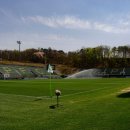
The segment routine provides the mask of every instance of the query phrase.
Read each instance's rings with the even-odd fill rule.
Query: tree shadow
[[[130,92],[126,92],[124,93],[120,94],[116,97],[123,98],[130,98]]]

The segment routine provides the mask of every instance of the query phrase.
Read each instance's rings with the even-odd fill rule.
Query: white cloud
[[[24,22],[28,21],[45,25],[51,27],[56,28],[60,27],[74,29],[90,29],[91,27],[91,23],[88,21],[81,20],[77,18],[72,16],[56,17],[48,17],[36,16],[34,17],[22,17],[22,19]]]
[[[40,31],[40,32],[36,30],[22,31],[21,30],[13,32],[13,31],[5,33],[0,33],[0,48],[7,49],[18,49],[18,46],[16,42],[17,40],[21,40],[22,42],[21,49],[23,50],[29,48],[36,48],[40,47],[45,48],[52,47],[50,48],[58,49],[66,51],[70,51],[79,49],[84,46],[86,47],[91,46],[95,46],[101,44],[113,45],[121,43],[130,43],[129,37],[130,27],[130,20],[128,19],[119,19],[109,22],[90,21],[86,19],[81,19],[77,17],[71,16],[53,17],[48,17],[36,16],[32,17],[22,17],[19,20],[17,16],[15,21],[14,19],[14,23],[16,23],[18,19],[21,23],[22,20],[23,29],[24,28],[24,24],[28,23],[26,27],[31,26],[33,29],[32,23],[38,24],[50,27],[55,29],[60,28],[62,29],[62,33],[58,35],[53,30],[51,35],[47,30]],[[70,28],[71,29],[77,31],[76,33],[71,32]],[[69,29],[64,31],[64,28]],[[81,31],[83,30],[90,30],[88,31]],[[117,35],[112,35],[115,34]]]
[[[108,24],[104,24],[95,22],[94,24],[94,28],[95,30],[99,30],[110,33],[117,33],[115,34],[125,33],[129,32],[129,29],[124,27],[125,26],[121,26],[117,25],[113,26]],[[123,24],[122,23],[122,25],[123,25]]]
[[[120,22],[120,20],[117,22],[112,24],[99,22],[95,21],[91,21],[82,19],[72,16],[52,17],[32,16],[34,17],[28,16],[30,17],[22,17],[22,20],[24,23],[29,22],[40,24],[53,28],[63,28],[79,30],[96,30],[105,32],[110,33],[115,33],[117,34],[122,33],[126,33],[130,31],[130,26],[129,28],[130,22],[128,21],[126,21]]]

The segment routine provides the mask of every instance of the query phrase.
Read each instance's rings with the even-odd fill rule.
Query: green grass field
[[[52,101],[49,97],[50,92],[49,91],[49,80],[22,80],[14,81],[16,80],[10,81],[12,80],[4,81],[0,81],[0,130],[130,130],[130,92],[121,91],[130,87],[130,78],[124,79],[119,78],[117,79],[112,78],[110,79],[83,79],[77,80],[69,79],[71,80],[66,79],[62,80],[52,80],[52,90],[54,94],[55,89],[61,89],[62,95],[60,98],[60,106],[55,109],[50,109],[49,106],[56,104],[56,98],[54,95]]]

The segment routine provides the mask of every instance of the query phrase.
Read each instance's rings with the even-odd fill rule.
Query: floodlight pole
[[[20,51],[21,47],[20,49],[21,41],[17,41],[17,43],[19,46],[19,61],[21,58]]]

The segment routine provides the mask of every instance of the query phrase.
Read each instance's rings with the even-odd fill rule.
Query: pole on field
[[[52,83],[51,78],[52,80],[51,76],[51,72],[50,75],[50,94],[51,100],[53,96],[52,95]]]
[[[59,105],[59,96],[57,96],[57,108]]]
[[[48,66],[48,70],[50,82],[50,96],[52,100],[52,79],[51,81],[52,78],[51,73],[53,73],[53,70],[51,65],[49,63]]]
[[[61,91],[59,90],[55,90],[55,93],[57,97],[57,107],[59,107],[59,96],[61,95]]]

